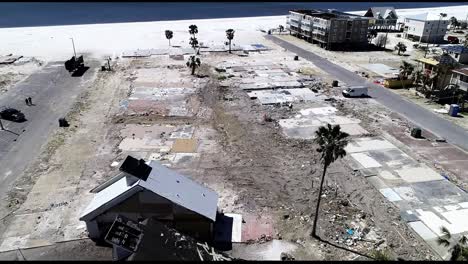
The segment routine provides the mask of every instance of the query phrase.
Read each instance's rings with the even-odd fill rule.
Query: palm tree
[[[189,43],[196,52],[196,48],[197,48],[199,43],[198,42],[197,38],[193,37],[191,37]]]
[[[459,23],[457,19],[455,19],[457,18],[453,16],[449,19],[450,22],[450,26],[453,30],[453,28],[458,26]]]
[[[229,42],[229,53],[231,53],[231,42],[234,37],[234,35],[235,31],[233,29],[229,29],[227,30],[226,31],[226,35]]]
[[[166,37],[169,41],[169,46],[171,46],[170,41],[173,37],[173,31],[167,30],[166,29],[165,34]]]
[[[193,35],[194,38],[196,36],[194,35],[198,33],[198,27],[195,25],[190,25],[189,28],[189,34]]]
[[[345,147],[348,143],[348,138],[349,134],[342,132],[339,125],[332,126],[328,123],[327,126],[321,126],[316,132],[316,137],[313,141],[319,145],[319,147],[317,150],[321,155],[320,159],[324,166],[318,196],[315,215],[314,218],[312,234],[313,237],[318,238],[316,231],[319,209],[322,193],[324,180],[328,166],[336,160],[345,156],[346,154]]]
[[[186,65],[192,69],[191,75],[194,75],[195,73],[195,69],[201,65],[201,63],[200,59],[193,55],[194,56],[190,56],[189,60],[187,61]]]
[[[404,52],[402,53],[406,52],[407,47],[406,46],[406,45],[401,42],[398,42],[395,47],[395,50],[398,50],[398,55],[400,55],[400,52]]]
[[[413,71],[414,70],[414,66],[411,64],[405,61],[403,61],[403,63],[400,67],[400,73],[401,77],[406,79]]]
[[[466,236],[462,234],[462,236],[458,242],[450,248],[451,254],[450,262],[451,261],[468,261],[468,249],[467,244],[468,240]],[[452,246],[450,241],[452,237],[450,232],[449,231],[446,227],[441,227],[441,231],[443,234],[442,236],[438,238],[437,242],[439,245],[443,245],[446,247]]]

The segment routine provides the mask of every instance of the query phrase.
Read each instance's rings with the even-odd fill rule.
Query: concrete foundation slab
[[[305,116],[312,115],[334,115],[337,111],[338,110],[334,107],[319,107],[315,108],[308,108],[300,110],[300,113]]]
[[[385,189],[389,187],[380,179],[376,176],[370,176],[372,177],[368,177],[367,179],[371,185],[372,184],[376,189],[380,190],[381,189]]]
[[[379,190],[389,201],[393,202],[402,200],[402,198],[394,191],[390,188],[384,188]]]
[[[353,141],[349,143],[345,149],[348,153],[362,152],[367,151],[374,150],[390,149],[394,149],[398,148],[386,140],[379,138],[361,138]]]
[[[368,134],[369,132],[363,128],[358,124],[341,124],[340,127],[341,127],[341,131],[348,133],[348,134],[353,136],[355,135],[359,135]]]
[[[396,170],[396,172],[401,178],[407,182],[411,183],[416,182],[421,182],[437,180],[444,180],[445,178],[440,175],[440,174],[429,168],[424,166],[420,167],[407,168],[398,170]]]
[[[412,222],[408,223],[411,228],[424,240],[431,239],[438,237],[437,234],[436,234],[429,229],[422,221],[414,221],[416,222]]]
[[[400,214],[401,218],[408,223],[411,222],[420,221],[419,217],[413,211],[409,210],[404,210],[400,212]]]
[[[382,165],[375,160],[366,153],[354,153],[350,155],[357,161],[365,168],[381,167]]]
[[[176,153],[193,153],[197,152],[197,146],[198,144],[197,139],[182,139],[178,138],[180,139],[175,139],[171,149],[171,152]]]

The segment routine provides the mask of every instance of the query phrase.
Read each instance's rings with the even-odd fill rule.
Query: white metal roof
[[[218,199],[218,194],[214,191],[194,181],[187,177],[167,168],[156,161],[152,161],[149,165],[153,168],[150,175],[146,181],[139,181],[140,186],[153,192],[181,206],[204,216],[214,221],[216,220],[217,205]]]
[[[130,196],[137,192],[141,190],[141,189],[137,187],[138,181],[131,186],[127,186],[126,176],[121,178],[121,179],[103,189],[100,192],[96,193],[93,199],[83,212],[79,220],[88,220],[94,218],[111,207],[121,202]]]
[[[448,17],[442,18],[440,18],[439,14],[426,12],[427,13],[425,13],[410,15],[405,16],[405,18],[409,19],[427,21],[438,21],[439,19],[443,20],[447,20]]]
[[[126,176],[110,185],[96,194],[91,202],[81,215],[80,220],[86,221],[92,219],[138,192],[145,189],[165,198],[183,207],[206,217],[214,221],[216,220],[218,194],[214,191],[204,186],[199,184],[187,177],[167,168],[156,161],[151,161],[149,165],[152,170],[146,181],[140,180],[136,181],[133,185],[127,186]]]

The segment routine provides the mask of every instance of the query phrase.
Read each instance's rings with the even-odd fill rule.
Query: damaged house
[[[394,30],[396,29],[398,17],[394,8],[392,7],[372,7],[367,10],[364,16],[370,18],[369,23],[369,29],[373,29],[378,31],[382,31],[391,29]]]
[[[96,195],[81,215],[80,220],[86,222],[89,238],[101,241],[118,215],[122,216],[137,222],[141,222],[146,219],[151,218],[200,240],[207,241],[213,239],[213,229],[217,213],[218,193],[168,168],[153,160],[148,164],[141,160],[128,156],[121,166],[119,174],[94,189]]]

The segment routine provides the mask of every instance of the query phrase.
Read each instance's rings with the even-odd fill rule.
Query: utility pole
[[[73,41],[72,42],[74,53],[75,59],[76,57],[76,52],[73,38],[69,38]]]

